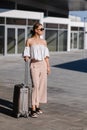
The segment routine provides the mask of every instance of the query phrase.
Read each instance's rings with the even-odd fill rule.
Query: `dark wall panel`
[[[30,11],[35,11],[44,12],[45,16],[61,17],[68,17],[68,0],[56,0],[52,1],[48,0],[2,0],[0,1],[1,5],[0,3],[0,8],[13,9],[25,10]]]

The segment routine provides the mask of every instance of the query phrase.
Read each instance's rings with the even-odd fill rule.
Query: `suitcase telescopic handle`
[[[29,61],[25,61],[25,75],[24,82],[25,86],[29,86]]]
[[[29,108],[33,107],[32,106],[32,85],[29,84],[30,72],[29,65],[29,61],[26,61],[25,64],[25,81],[24,82],[25,86],[24,84],[25,88],[27,86],[29,89]],[[31,82],[31,84],[32,84],[32,83]]]

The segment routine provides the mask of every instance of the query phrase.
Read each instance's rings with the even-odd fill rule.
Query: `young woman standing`
[[[40,108],[40,103],[46,103],[47,101],[47,74],[51,73],[50,72],[49,55],[49,51],[47,47],[47,43],[46,40],[41,39],[40,36],[43,35],[44,31],[44,29],[42,25],[43,24],[37,23],[33,26],[32,35],[32,37],[28,39],[27,40],[24,52],[24,60],[26,61],[30,59],[30,71],[32,83],[33,90],[32,91],[32,108],[31,117],[38,117],[38,114],[42,113],[42,110]]]

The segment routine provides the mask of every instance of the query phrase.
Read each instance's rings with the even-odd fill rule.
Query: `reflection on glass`
[[[6,24],[19,25],[26,25],[26,19],[22,19],[14,18],[7,18],[6,20]]]
[[[15,53],[15,43],[16,45],[15,41],[16,43],[15,38],[15,29],[9,28],[7,30],[7,52],[8,54],[13,53]]]
[[[5,22],[5,18],[1,17],[0,18],[0,24],[4,24]]]
[[[58,39],[57,41],[58,37],[58,31],[54,30],[46,30],[46,34],[45,32],[46,36],[47,37],[45,37],[47,41],[49,50],[52,51],[57,51],[58,49]]]
[[[78,47],[78,41],[79,37],[78,36],[78,32],[72,32],[71,35],[71,49],[77,49]]]
[[[4,30],[4,26],[0,26],[0,54],[4,54],[4,35],[5,31]]]
[[[71,27],[71,31],[78,31],[78,27]]]
[[[79,31],[84,31],[84,27],[79,27]]]
[[[73,36],[71,32],[71,38],[70,41],[71,39],[70,45],[71,50],[73,47]]]
[[[74,42],[73,47],[76,48],[77,48],[77,39],[78,41],[77,37],[77,33],[74,33]]]
[[[65,31],[59,30],[59,51],[66,51],[67,49],[67,31]]]
[[[83,32],[79,32],[79,49],[83,49],[84,47],[84,33]]]
[[[56,24],[46,23],[45,27],[48,28],[57,28],[58,30],[58,24]]]
[[[22,53],[25,45],[25,29],[18,29],[18,36],[17,34],[18,38],[18,53]]]
[[[32,25],[38,22],[40,21],[38,20],[34,19],[36,20],[30,19],[28,21],[28,25]]]
[[[27,30],[27,37],[30,38],[31,37],[31,33],[32,27],[28,27]]]
[[[68,27],[68,25],[64,24],[59,24],[59,29],[67,29]]]

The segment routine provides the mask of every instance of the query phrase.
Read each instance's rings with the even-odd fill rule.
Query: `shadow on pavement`
[[[87,59],[80,59],[82,60],[78,60],[65,63],[57,65],[52,66],[54,67],[61,68],[63,69],[67,69],[71,70],[76,71],[87,73]]]
[[[5,115],[12,116],[13,112],[13,103],[9,101],[4,99],[0,99],[0,113],[7,114]]]

